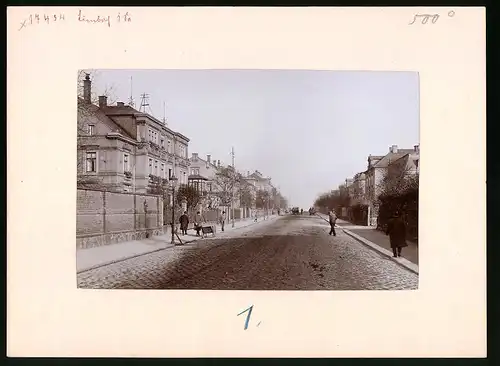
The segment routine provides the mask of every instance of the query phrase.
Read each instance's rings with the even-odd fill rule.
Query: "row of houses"
[[[78,97],[78,147],[77,180],[79,188],[97,188],[112,192],[147,194],[152,181],[157,177],[167,182],[175,175],[178,184],[195,187],[204,198],[199,209],[216,206],[217,202],[215,179],[217,172],[229,167],[208,155],[203,160],[197,152],[189,156],[189,138],[182,134],[169,128],[166,124],[148,113],[138,111],[134,107],[118,101],[115,105],[109,105],[106,96],[98,96],[98,104],[92,101],[92,83],[88,74],[83,81],[83,95]],[[259,189],[270,193],[274,188],[269,177],[264,176],[257,170],[252,173],[240,174],[242,182],[248,185],[254,196]],[[239,197],[235,196],[234,207],[239,208]]]
[[[350,200],[351,206],[358,205],[362,205],[367,207],[367,223],[371,226],[376,226],[377,222],[379,203],[379,197],[384,189],[384,177],[396,175],[418,175],[420,171],[420,150],[419,145],[415,145],[412,149],[401,149],[396,145],[391,145],[389,149],[388,153],[384,155],[369,155],[367,159],[367,168],[362,172],[357,173],[351,178],[347,178],[338,188],[337,193],[346,193]]]

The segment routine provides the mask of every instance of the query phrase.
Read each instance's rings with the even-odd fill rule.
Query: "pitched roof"
[[[379,161],[374,165],[375,168],[379,168],[386,167],[392,162],[397,160],[406,155],[413,152],[415,150],[411,149],[399,149],[397,153],[393,153],[391,152],[386,155]]]
[[[90,115],[106,125],[114,132],[118,132],[123,135],[129,138],[133,139],[133,137],[110,118],[104,113],[102,109],[95,105],[94,104],[85,102],[83,98],[79,97],[77,101],[79,110],[87,109]]]
[[[155,117],[147,113],[138,111],[134,108],[128,105],[108,105],[103,109],[107,116],[130,115],[137,117],[142,117],[140,116],[146,117],[154,121],[159,124],[164,128],[176,136],[181,138],[188,142],[191,140],[184,135],[178,132],[172,130],[166,126],[159,120]]]

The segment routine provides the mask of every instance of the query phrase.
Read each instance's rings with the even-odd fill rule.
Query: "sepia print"
[[[418,74],[414,72],[380,72],[285,70],[79,70],[77,81],[77,202],[76,223],[77,287],[94,289],[313,290],[409,290],[418,288],[418,203],[420,163]]]

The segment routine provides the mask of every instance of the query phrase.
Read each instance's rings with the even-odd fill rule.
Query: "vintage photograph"
[[[418,208],[420,161],[419,126],[419,74],[415,72],[287,70],[79,70],[75,77],[77,85],[76,244],[77,288],[100,289],[287,290],[413,290],[418,288]]]

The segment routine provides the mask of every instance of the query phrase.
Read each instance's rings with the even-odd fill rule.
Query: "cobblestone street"
[[[236,230],[221,238],[205,239],[178,247],[170,248],[80,273],[77,277],[79,288],[128,289],[203,289],[236,290],[379,290],[418,289],[418,275],[397,264],[392,260],[368,248],[339,230],[336,237],[329,236],[327,222],[316,216],[293,216],[289,215],[264,224]]]

